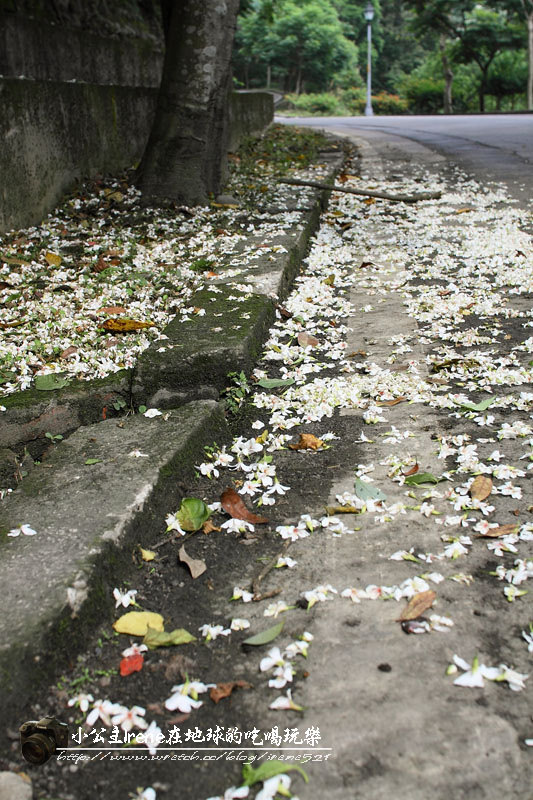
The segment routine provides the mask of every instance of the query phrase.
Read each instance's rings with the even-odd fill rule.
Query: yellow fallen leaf
[[[52,252],[45,252],[45,259],[50,266],[59,267],[62,262],[62,257],[59,255]]]
[[[155,552],[150,550],[146,550],[141,547],[140,549],[142,560],[148,562],[153,561],[156,556]]]
[[[361,513],[361,509],[351,505],[335,505],[333,506],[326,506],[325,509],[328,516],[334,516],[341,513],[353,514],[357,514]]]
[[[153,612],[142,611],[144,612],[133,611],[123,615],[113,624],[113,628],[118,632],[138,636],[145,636],[149,627],[159,631],[164,631],[164,619],[160,614]]]
[[[316,450],[320,448],[324,443],[324,442],[312,434],[304,433],[300,435],[299,441],[295,444],[289,444],[288,447],[293,450],[306,450],[304,449]]]
[[[431,607],[436,597],[436,593],[432,590],[425,591],[415,594],[411,599],[398,620],[399,621],[413,620],[420,616],[426,610]]]
[[[470,487],[469,493],[472,498],[483,502],[491,493],[493,486],[491,478],[481,475],[480,475],[475,478]]]
[[[149,322],[144,322],[136,320],[124,318],[119,319],[107,319],[100,327],[105,330],[117,333],[126,333],[138,330],[155,326],[155,323]]]
[[[202,528],[202,532],[205,534],[209,534],[213,532],[220,532],[221,528],[213,524],[213,523],[210,518],[203,523]]]

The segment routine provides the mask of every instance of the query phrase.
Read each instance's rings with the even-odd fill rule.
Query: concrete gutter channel
[[[250,319],[235,327],[235,311],[222,275],[215,295],[205,287],[193,297],[192,303],[207,310],[204,316],[195,316],[188,322],[172,321],[164,331],[169,340],[153,342],[132,370],[47,393],[31,390],[8,396],[1,401],[7,410],[0,415],[0,446],[20,455],[26,447],[33,457],[42,455],[46,432],[65,436],[2,502],[0,510],[0,581],[5,609],[0,621],[0,706],[5,723],[16,727],[27,697],[72,659],[83,645],[84,635],[112,608],[112,589],[130,561],[136,545],[148,546],[161,531],[162,517],[180,503],[179,480],[201,459],[204,446],[229,434],[219,393],[228,385],[228,372],[250,371],[260,354],[265,336],[275,316],[274,294],[283,299],[296,275],[330,194],[319,190],[294,190],[293,197],[301,216],[289,229],[280,227],[279,251],[252,259],[240,280],[255,287],[253,295],[238,305],[239,316],[247,311]],[[120,397],[132,408],[142,404],[164,410],[164,415],[149,419],[139,414],[121,415],[112,407]],[[342,164],[342,150],[338,148],[320,153],[318,162],[329,165],[325,183],[332,180]],[[26,522],[37,531],[37,536],[6,537],[6,532]],[[147,457],[129,456],[136,449]]]

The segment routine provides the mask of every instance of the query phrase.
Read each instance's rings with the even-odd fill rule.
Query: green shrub
[[[364,113],[366,102],[366,90],[361,87],[351,87],[344,90],[341,95],[343,103],[346,107],[350,115],[356,115]]]
[[[285,95],[285,100],[289,103],[292,108],[305,114],[316,115],[327,115],[329,116],[342,115],[346,113],[346,109],[338,96],[332,93],[310,93],[301,95],[291,94]]]
[[[409,111],[413,113],[435,113],[443,110],[444,81],[426,77],[419,77],[412,75],[405,78],[402,85],[402,93],[406,98]]]
[[[395,94],[392,94],[383,91],[372,97],[372,105],[374,113],[379,115],[404,114],[408,112],[408,105],[406,100]]]

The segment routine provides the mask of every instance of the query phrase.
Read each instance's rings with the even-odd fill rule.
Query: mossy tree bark
[[[224,175],[227,156],[229,101],[231,82],[230,60],[239,4],[238,0],[175,0],[166,4],[169,11],[165,60],[155,119],[144,155],[137,171],[137,183],[147,202],[160,204],[170,201],[193,205],[205,202],[209,194],[218,192]]]

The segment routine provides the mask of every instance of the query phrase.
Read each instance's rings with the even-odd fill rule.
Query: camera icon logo
[[[54,718],[47,717],[37,721],[29,721],[21,725],[19,729],[22,756],[27,761],[36,765],[44,764],[53,755],[56,750],[68,747],[69,733],[68,725]]]

